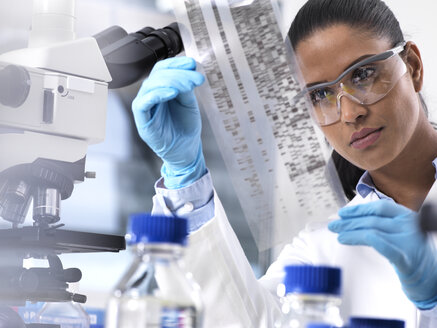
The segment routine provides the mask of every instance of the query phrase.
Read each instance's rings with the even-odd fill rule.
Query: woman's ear
[[[409,41],[406,45],[406,56],[405,60],[416,92],[420,92],[422,88],[423,84],[423,65],[420,52],[417,46],[414,42]]]

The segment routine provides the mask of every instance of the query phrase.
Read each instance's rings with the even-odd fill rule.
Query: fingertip
[[[345,235],[339,234],[337,238],[338,242],[342,244],[347,244],[347,239],[343,236]]]
[[[159,94],[160,102],[166,102],[170,100],[175,98],[179,93],[176,89],[169,87],[170,88],[166,88],[161,91],[158,92],[160,92]]]
[[[349,233],[339,233],[338,237],[337,238],[338,242],[344,245],[360,245],[360,242]]]
[[[145,107],[144,101],[143,99],[144,97],[140,95],[137,95],[132,102],[131,107],[134,114],[137,112],[144,111],[148,110]]]
[[[337,221],[333,221],[333,222],[328,223],[328,229],[332,232],[337,232],[338,226],[338,225]]]
[[[205,82],[205,78],[201,73],[197,72],[195,73],[197,73],[194,79],[193,78],[193,82],[194,82],[196,86],[200,86],[201,85]]]
[[[137,96],[132,103],[132,109],[134,113],[143,112],[149,111],[152,107],[160,103],[166,102],[176,97],[178,94],[177,90],[170,88],[159,88],[161,89],[156,89],[149,92],[141,96]]]

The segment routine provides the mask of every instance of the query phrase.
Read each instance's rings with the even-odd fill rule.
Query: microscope
[[[157,61],[175,56],[184,49],[176,22],[159,30],[147,26],[136,33],[129,34],[121,27],[113,26],[92,37],[76,39],[74,31],[74,0],[34,0],[32,26],[28,48],[0,54],[0,220],[9,226],[0,230],[0,327],[26,327],[9,306],[21,306],[27,301],[57,302],[66,301],[85,302],[87,296],[68,292],[68,284],[81,280],[81,271],[77,268],[64,269],[58,255],[65,253],[104,252],[117,252],[125,248],[124,237],[111,235],[67,230],[61,222],[61,201],[71,197],[75,184],[94,177],[94,173],[85,171],[87,146],[104,140],[108,89],[124,87],[146,77]],[[48,260],[48,267],[23,268],[23,260],[29,258],[44,259]],[[26,217],[31,213],[33,223],[25,226]],[[59,327],[55,325],[32,325],[28,327]]]

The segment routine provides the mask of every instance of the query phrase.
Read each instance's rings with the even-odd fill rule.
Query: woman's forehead
[[[359,58],[365,55],[371,55],[380,53],[389,49],[392,45],[387,39],[378,37],[370,33],[364,33],[358,29],[345,25],[336,25],[313,32],[310,36],[299,43],[296,49],[296,54],[300,69],[305,80],[306,84],[317,82],[329,81],[334,79]]]

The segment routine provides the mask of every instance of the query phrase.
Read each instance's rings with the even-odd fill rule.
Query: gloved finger
[[[382,199],[384,200],[380,200],[368,203],[358,205],[354,206],[347,206],[342,208],[338,211],[338,215],[343,218],[346,217],[353,217],[374,216],[389,217],[393,217],[406,214],[412,212],[412,211],[405,207],[401,205],[397,204],[394,201]]]
[[[132,110],[136,124],[138,129],[143,129],[145,125],[149,122],[152,117],[151,109],[158,104],[166,102],[177,97],[178,91],[172,88],[159,88],[142,95],[138,94],[136,98],[132,101]]]
[[[354,245],[369,246],[375,249],[375,250],[386,258],[394,265],[399,269],[402,270],[405,268],[406,259],[401,249],[395,244],[390,241],[389,235],[379,231],[369,229],[369,230],[352,231],[339,234],[338,240],[341,244],[350,245]]]
[[[175,89],[182,93],[192,91],[196,87],[201,85],[205,80],[202,74],[198,72],[194,71],[190,71],[178,69],[171,70],[162,70],[157,72],[153,75],[150,75],[149,78],[144,81],[139,91],[139,94],[144,94],[158,88],[163,88],[170,87]]]
[[[346,218],[339,220],[333,221],[328,224],[328,228],[333,232],[339,233],[342,232],[355,230],[372,229],[389,233],[395,233],[404,231],[403,225],[396,221],[391,218],[385,218],[377,216],[368,216],[364,217],[360,217]]]
[[[193,107],[191,108],[197,107],[197,99],[194,93],[192,92],[186,92],[184,93],[180,92],[176,100],[177,102],[183,106],[188,107]]]
[[[196,68],[196,62],[193,58],[185,56],[178,56],[180,57],[175,57],[164,59],[166,60],[159,61],[155,64],[151,72],[151,73],[159,70],[168,69],[174,69],[195,70]]]

